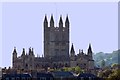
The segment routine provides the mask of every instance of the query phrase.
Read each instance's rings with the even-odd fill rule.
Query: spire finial
[[[45,14],[44,22],[47,22],[47,15]]]
[[[68,28],[69,28],[69,23],[68,14],[67,14],[65,22],[65,27]]]
[[[67,16],[68,18],[68,14],[66,14]]]
[[[51,15],[53,18],[53,13]]]
[[[44,15],[47,16],[47,14]]]
[[[62,15],[60,15],[60,18],[59,23],[63,23],[62,19]]]
[[[91,43],[88,44],[91,45]]]
[[[51,14],[51,21],[55,21],[53,19],[53,14]]]
[[[15,49],[16,49],[15,45],[14,48]]]
[[[69,22],[68,15],[66,17],[66,22]]]
[[[53,14],[51,14],[50,25],[50,27],[54,27],[54,23]]]
[[[92,53],[91,43],[90,44],[89,42],[88,53]]]
[[[61,19],[62,18],[62,14],[60,14]]]
[[[74,53],[75,53],[73,44],[72,42],[71,51],[69,52]]]
[[[17,53],[15,45],[14,48],[13,53]]]
[[[91,49],[91,43],[89,43],[89,49]]]

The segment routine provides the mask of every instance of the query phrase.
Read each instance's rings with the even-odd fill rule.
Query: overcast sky
[[[12,64],[12,52],[15,45],[19,56],[20,54],[21,56],[22,48],[25,48],[28,53],[28,47],[33,47],[35,52],[35,56],[37,54],[41,56],[43,53],[43,22],[45,14],[47,14],[47,18],[49,22],[51,14],[53,14],[55,22],[55,26],[58,26],[58,21],[61,14],[63,18],[63,22],[65,22],[66,15],[68,14],[70,22],[70,46],[72,42],[73,43],[75,48],[76,54],[78,53],[78,49],[83,49],[85,53],[88,47],[88,44],[91,43],[93,50],[94,53],[100,52],[104,52],[109,53],[115,50],[117,50],[118,46],[118,8],[117,3],[113,2],[105,2],[97,3],[93,2],[65,3],[27,3],[23,2],[25,3],[3,3],[2,6],[2,66],[11,66]]]

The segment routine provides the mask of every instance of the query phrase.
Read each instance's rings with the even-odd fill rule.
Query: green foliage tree
[[[113,70],[113,73],[109,75],[110,76],[106,79],[108,80],[120,80],[120,69],[115,69],[117,70]]]
[[[108,78],[109,76],[112,72],[112,70],[108,69],[105,70],[98,73],[98,76],[102,78]]]
[[[104,68],[105,66],[105,60],[102,60],[101,63],[101,67]]]
[[[72,67],[70,67],[69,66],[68,71],[72,71]]]
[[[76,66],[75,69],[75,71],[77,74],[82,72],[81,68],[78,66]]]
[[[112,68],[120,66],[117,64],[119,63],[115,63],[111,65]]]
[[[68,67],[64,67],[63,70],[64,71],[68,71]]]

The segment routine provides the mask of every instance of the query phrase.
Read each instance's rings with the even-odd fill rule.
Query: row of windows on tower
[[[66,46],[66,43],[65,42],[59,43],[61,42],[55,42],[55,46],[59,46],[61,45],[64,46],[62,45]],[[50,45],[50,43],[47,43],[47,45]]]
[[[54,27],[54,22],[53,15],[51,15],[50,23],[50,27]],[[48,27],[48,23],[47,16],[45,14],[44,23],[44,27]],[[69,23],[68,14],[66,17],[65,23],[65,27],[68,27],[69,29]],[[59,27],[63,27],[63,23],[62,16],[60,16],[59,23]]]

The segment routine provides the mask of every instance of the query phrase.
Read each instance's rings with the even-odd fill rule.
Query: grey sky
[[[2,62],[2,66],[7,66],[11,65],[12,59],[12,52],[15,45],[19,54],[17,55],[21,55],[22,49],[23,48],[25,48],[28,53],[28,47],[33,47],[37,56],[37,54],[42,55],[43,53],[43,22],[44,16],[46,13],[49,21],[50,19],[50,15],[53,14],[55,22],[55,25],[58,24],[59,18],[62,13],[63,21],[64,23],[65,19],[65,18],[67,14],[69,15],[70,25],[70,46],[72,42],[73,43],[75,48],[76,54],[78,53],[78,49],[83,49],[85,53],[87,48],[88,48],[88,44],[90,43],[92,44],[93,52],[100,52],[100,51],[109,53],[118,48],[118,20],[117,22],[118,14],[117,3],[92,3],[94,2],[89,3],[85,3],[81,2],[83,3],[3,3],[2,8],[2,56],[3,57]]]

